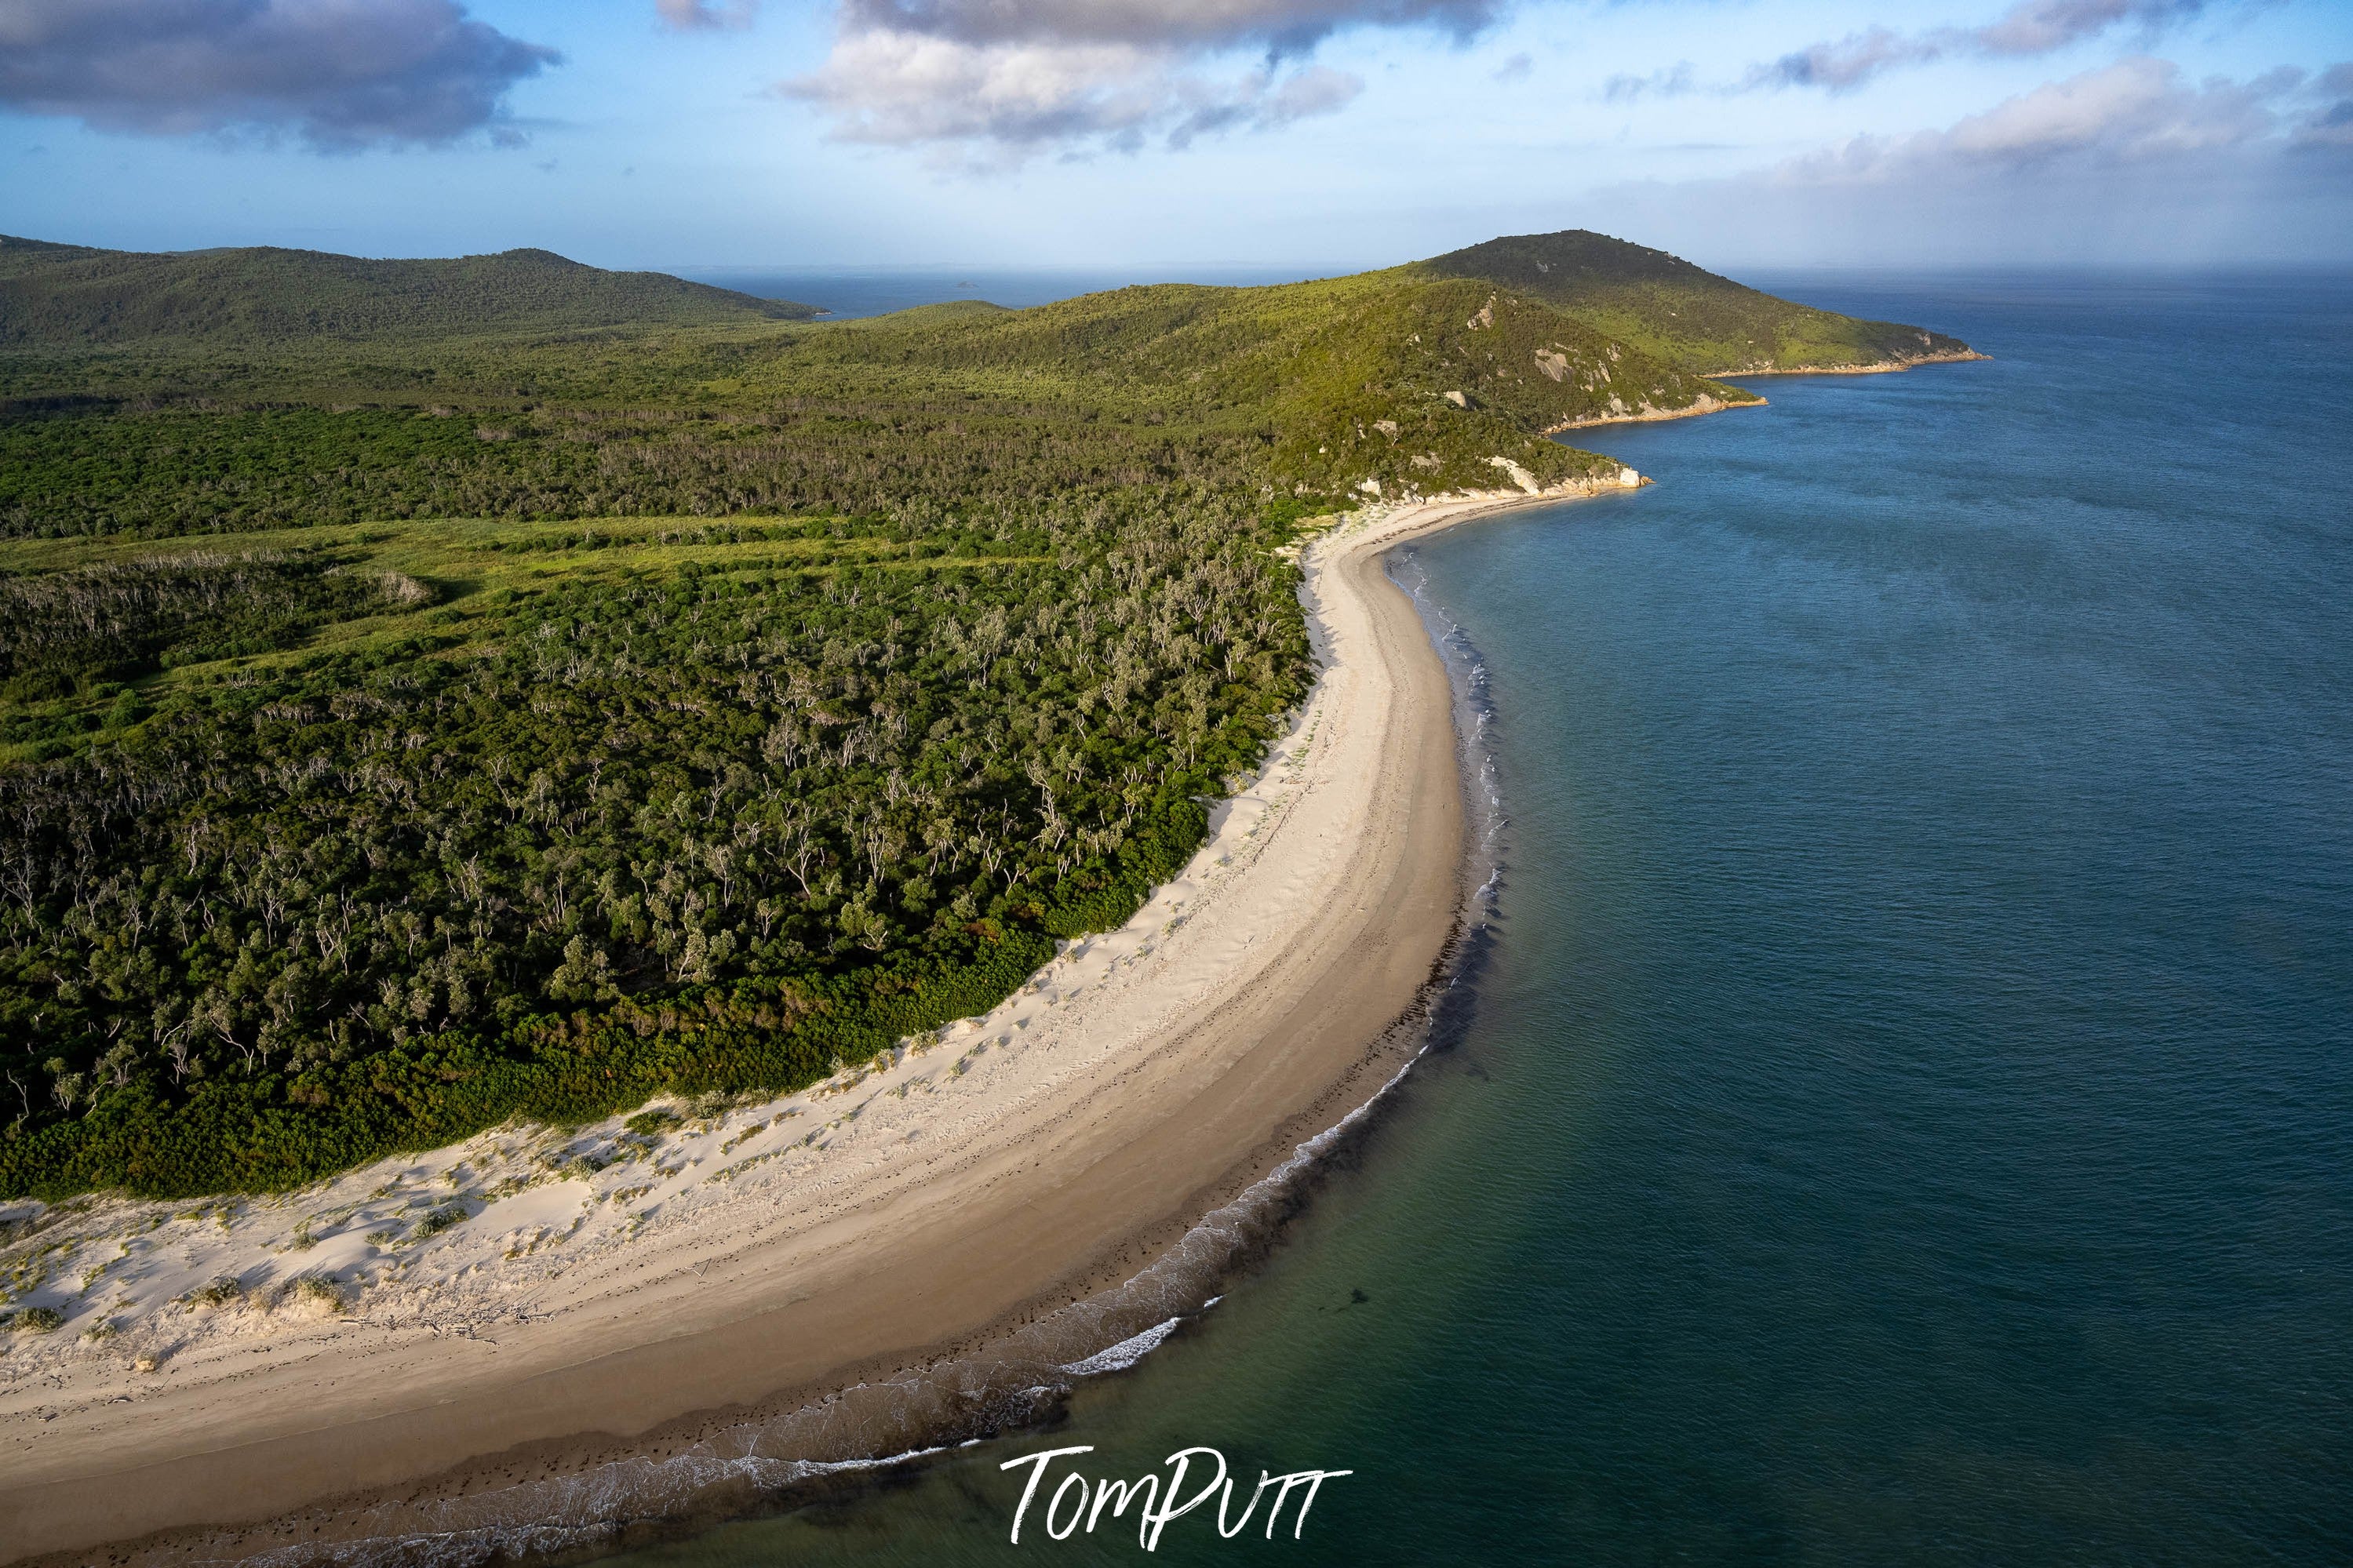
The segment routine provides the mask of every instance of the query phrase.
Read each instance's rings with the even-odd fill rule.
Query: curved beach
[[[124,1344],[57,1348],[10,1370],[0,1403],[0,1562],[155,1539],[101,1555],[113,1563],[234,1558],[289,1542],[265,1522],[339,1497],[456,1495],[693,1443],[698,1425],[796,1404],[978,1345],[1124,1279],[1375,1092],[1414,1047],[1394,1026],[1431,978],[1462,909],[1463,817],[1451,689],[1421,622],[1382,567],[1390,545],[1482,510],[1583,492],[1508,492],[1367,510],[1308,550],[1306,595],[1324,674],[1261,780],[1219,812],[1213,841],[1124,929],[1077,944],[1005,1005],[860,1073],[768,1106],[732,1110],[665,1135],[640,1183],[549,1175],[548,1143],[512,1130],[344,1177],[353,1203],[441,1170],[515,1170],[480,1215],[373,1279],[344,1315],[296,1313],[262,1290],[208,1310],[157,1306]],[[292,1281],[332,1192],[245,1204],[168,1233],[171,1205],[104,1205],[71,1223],[167,1237],[182,1273]]]

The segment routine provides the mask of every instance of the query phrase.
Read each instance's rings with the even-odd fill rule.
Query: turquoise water
[[[1998,359],[1904,375],[1762,382],[1770,408],[1592,435],[1662,483],[1639,494],[1483,521],[1422,544],[1398,570],[1464,627],[1490,705],[1484,737],[1508,821],[1497,917],[1448,1035],[1385,1120],[1339,1163],[1278,1254],[1128,1374],[1082,1383],[1058,1428],[969,1449],[842,1498],[632,1555],[645,1566],[1128,1560],[1133,1531],[1007,1542],[1018,1483],[998,1463],[1048,1447],[1092,1443],[1089,1474],[1134,1476],[1196,1443],[1257,1471],[1335,1468],[1300,1537],[1218,1539],[1200,1513],[1170,1523],[1158,1556],[1183,1563],[1279,1554],[1296,1563],[2332,1563],[2353,1560],[2353,432],[2332,379],[2353,349],[2353,285],[2318,280],[1979,279],[1780,280],[1800,298],[1957,331]]]

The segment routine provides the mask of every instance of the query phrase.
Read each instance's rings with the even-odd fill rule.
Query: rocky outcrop
[[[1992,356],[1968,348],[1953,351],[1938,351],[1895,356],[1882,361],[1786,366],[1760,364],[1708,373],[1713,377],[1811,374],[1875,374],[1905,371],[1920,365],[1989,360]]]
[[[1732,402],[1704,393],[1688,405],[1678,408],[1659,408],[1646,401],[1630,409],[1620,398],[1611,399],[1611,413],[1564,421],[1546,429],[1543,434],[1549,436],[1575,428],[1620,423],[1653,422],[1702,416],[1728,408],[1765,406],[1767,401],[1760,397],[1746,402]]]

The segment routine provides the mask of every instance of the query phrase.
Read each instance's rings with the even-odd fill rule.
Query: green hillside
[[[818,313],[812,306],[759,299],[656,273],[605,271],[533,248],[449,259],[380,260],[269,247],[161,254],[114,251],[0,237],[0,349],[174,343],[239,349],[318,339],[345,341],[807,318]]]
[[[1247,774],[1314,679],[1291,552],[1317,520],[1364,500],[1618,478],[1615,461],[1549,437],[1565,426],[1754,400],[1702,375],[1682,320],[1699,285],[1646,285],[1620,265],[1615,316],[1558,289],[1420,266],[1277,288],[1134,287],[1018,311],[965,302],[839,323],[652,275],[603,273],[537,253],[377,264],[277,250],[142,258],[13,241],[0,247],[0,1196],[121,1187],[168,1194],[279,1187],[520,1117],[585,1119],[674,1095],[790,1089],[1008,994],[1066,937],[1119,923],[1200,841],[1204,800]],[[1754,311],[1800,310],[1711,279]],[[1876,330],[1825,315],[1818,334]]]
[[[1547,432],[1616,417],[1751,401],[1753,393],[1695,377],[1519,292],[1401,270],[1266,289],[1139,286],[1014,312],[970,302],[841,323],[646,327],[553,338],[466,336],[354,348],[332,340],[288,340],[264,353],[174,341],[91,351],[0,353],[0,396],[47,413],[0,423],[0,535],[173,534],[388,517],[482,514],[561,517],[828,508],[1052,494],[1070,486],[1198,479],[1296,495],[1432,493],[1509,485],[1507,464],[1545,483],[1615,470],[1614,462],[1546,438]]]
[[[1899,366],[1929,361],[1976,357],[1965,343],[1947,335],[1904,324],[1858,320],[1781,300],[1704,270],[1672,255],[1588,231],[1573,230],[1544,235],[1502,237],[1433,258],[1412,268],[1433,277],[1472,279],[1520,291],[1559,308],[1599,331],[1695,374],[1709,375]]]
[[[1588,475],[1617,465],[1544,438],[1548,432],[1640,413],[1754,401],[1756,395],[1694,376],[1604,335],[1541,301],[1467,280],[1432,279],[1402,270],[1253,289],[1169,285],[1128,288],[1014,312],[986,307],[944,307],[797,335],[780,347],[768,374],[881,365],[895,376],[942,377],[964,387],[1048,388],[1089,407],[1112,400],[1136,400],[1162,427],[1239,428],[1261,447],[1261,478],[1290,491],[1354,492],[1371,480],[1387,495],[1507,486],[1494,460],[1501,458],[1547,481]]]

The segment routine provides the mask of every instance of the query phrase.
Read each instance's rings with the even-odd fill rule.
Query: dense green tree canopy
[[[1312,677],[1289,543],[1300,521],[1357,499],[1613,475],[1615,464],[1546,438],[1564,425],[1753,396],[1700,377],[1664,331],[1649,349],[1504,278],[1424,267],[1269,289],[1130,289],[1019,312],[971,304],[830,325],[533,255],[385,267],[284,251],[139,258],[10,242],[1,251],[0,475],[0,1195],[122,1186],[154,1194],[285,1186],[391,1151],[434,1146],[513,1116],[584,1119],[675,1090],[785,1090],[1006,995],[1067,936],[1118,923],[1198,845],[1206,799],[1253,767]]]
[[[205,555],[11,580],[42,680],[79,680],[106,706],[93,727],[33,740],[28,760],[0,771],[0,1017],[16,1134],[0,1146],[0,1172],[19,1190],[122,1181],[158,1193],[283,1184],[512,1115],[586,1116],[669,1088],[785,1089],[1001,994],[1050,952],[1048,939],[1115,921],[1198,840],[1201,796],[1249,767],[1304,683],[1304,638],[1287,570],[1257,545],[1251,522],[1207,494],[960,519],[913,515],[733,530],[724,544],[575,532],[497,552],[517,584],[422,612],[399,600],[417,580],[389,569]],[[92,637],[81,605],[123,580],[166,603],[201,599],[231,573],[265,585],[206,633],[267,643],[306,616],[351,612],[397,626],[282,659],[213,658],[174,668],[185,679],[127,686],[158,639]]]

